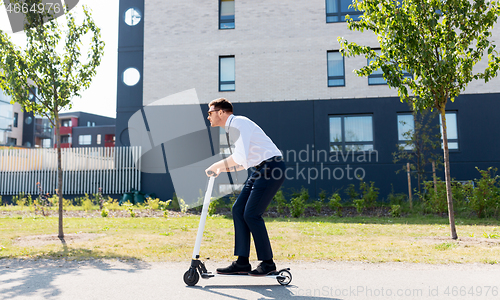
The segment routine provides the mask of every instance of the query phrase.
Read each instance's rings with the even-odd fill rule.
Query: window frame
[[[43,138],[45,139],[41,139],[41,147],[44,148],[51,148],[52,146],[52,140],[49,138]],[[46,141],[48,141],[48,146],[46,145]]]
[[[343,12],[341,9],[342,5],[342,1],[350,1],[348,0],[335,0],[337,3],[337,7],[339,8],[337,12],[329,13],[328,12],[328,0],[325,0],[325,7],[326,23],[339,23],[346,22],[345,20],[345,16],[347,15],[351,16],[352,19],[355,20],[352,16],[360,16],[364,14],[364,12],[357,11],[357,10],[349,12]],[[336,17],[334,16],[338,17],[338,21],[328,21],[329,17]],[[351,3],[352,5],[352,0]]]
[[[78,138],[78,144],[81,145],[87,146],[88,145],[92,145],[92,136],[91,134],[88,134],[84,135],[79,135]],[[89,140],[87,144],[87,141],[83,139],[89,137]],[[81,143],[84,142],[86,143]]]
[[[226,30],[235,29],[235,15],[232,16],[234,17],[230,20],[222,20],[222,16],[221,14],[222,4],[223,0],[219,0],[219,30]],[[227,27],[225,28],[221,27],[223,23],[224,24],[228,24],[226,23],[232,23],[233,25],[233,27]],[[235,0],[231,1],[234,2],[235,2]]]
[[[60,140],[62,145],[63,144],[71,144],[72,140],[70,135],[61,135]]]
[[[415,149],[411,148],[411,149],[406,147],[406,142],[411,140],[401,140],[400,138],[399,125],[400,121],[398,119],[399,116],[412,116],[413,126],[413,132],[415,129],[415,121],[414,114],[411,112],[400,112],[402,113],[397,113],[396,119],[397,119],[398,138],[398,146],[401,147],[401,146],[404,147],[405,152],[406,151],[412,151]]]
[[[339,50],[331,50],[327,51],[327,86],[330,87],[344,87],[346,86],[345,71],[345,57],[341,54]],[[330,53],[339,53],[339,54],[342,58],[343,71],[343,75],[341,76],[330,76],[329,69],[329,61],[328,57]],[[330,80],[334,80],[336,79],[341,79],[343,80],[343,84],[341,85],[330,85]]]
[[[233,55],[229,55],[225,56],[219,56],[219,92],[230,92],[235,91],[235,82],[236,72],[235,67],[236,69],[235,62],[235,56]],[[233,58],[234,60],[234,80],[232,81],[221,81],[222,74],[221,63],[222,59],[226,59],[227,58]],[[223,90],[221,89],[222,85],[229,85],[227,84],[232,84],[234,85],[234,89],[230,90]]]
[[[339,115],[328,115],[328,124],[330,123],[331,118],[341,118],[341,131],[342,137],[341,135],[342,141],[340,142],[333,142],[329,140],[329,145],[330,153],[341,152],[346,152],[361,153],[373,151],[376,151],[375,145],[374,122],[373,114],[343,114]],[[371,119],[372,141],[362,141],[346,142],[345,125],[345,117],[370,117]],[[346,145],[366,145],[368,144],[373,145],[371,150],[354,150],[350,149],[346,150]],[[339,146],[340,145],[342,150],[333,150],[331,146]],[[329,138],[330,140],[330,125],[328,125],[329,128]]]
[[[70,119],[65,119],[61,120],[61,127],[72,127],[72,120]]]
[[[460,150],[460,142],[459,125],[458,127],[459,122],[458,111],[445,111],[446,121],[447,125],[447,133],[449,133],[449,125],[448,118],[446,115],[453,114],[455,115],[456,123],[456,128],[457,138],[455,139],[450,139],[448,136],[448,148],[450,152],[459,152]],[[439,121],[441,137],[441,149],[445,148],[444,147],[443,143],[442,130],[442,120],[440,116]],[[450,148],[450,143],[455,143],[457,144],[457,148]]]
[[[18,123],[19,115],[17,112],[14,112],[13,125],[14,128],[17,128],[18,127]]]
[[[388,85],[387,81],[383,76],[383,72],[380,74],[373,74],[373,73],[368,76],[368,85],[371,86],[384,85]],[[370,79],[375,79],[382,78],[384,81],[384,83],[370,83]],[[409,77],[413,78],[413,75],[410,73],[406,71],[403,71],[404,75],[404,77]],[[381,49],[379,48],[375,48],[371,50],[379,51],[378,52],[379,55],[381,53]],[[367,66],[369,65],[372,60],[371,59],[367,59]]]

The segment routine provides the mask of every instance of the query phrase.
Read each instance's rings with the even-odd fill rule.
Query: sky
[[[119,0],[80,0],[76,8],[71,11],[82,11],[81,7],[84,5],[91,8],[93,17],[96,24],[101,30],[101,38],[105,43],[104,56],[102,57],[101,64],[97,69],[97,73],[90,87],[82,93],[82,98],[72,98],[73,107],[69,112],[86,112],[116,118],[117,62],[118,36],[118,14]],[[9,22],[5,6],[0,7],[0,30],[10,33],[13,42],[22,47],[26,44],[26,36],[21,32],[13,35]],[[82,53],[86,53],[86,49],[82,49]]]

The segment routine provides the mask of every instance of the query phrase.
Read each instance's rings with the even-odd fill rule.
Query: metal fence
[[[133,189],[140,190],[141,186],[141,176],[140,167],[141,147],[112,147],[106,148],[100,147],[98,148],[73,148],[61,149],[61,157],[63,176],[63,195],[90,194],[97,193],[100,187],[103,194],[122,194]],[[53,194],[57,188],[57,149],[0,149],[0,195],[16,195],[20,193],[31,194],[38,194],[39,190],[37,184],[38,182],[45,193]]]

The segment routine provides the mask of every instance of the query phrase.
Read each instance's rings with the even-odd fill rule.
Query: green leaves
[[[359,21],[348,20],[348,27],[352,30],[370,30],[376,34],[380,45],[380,54],[376,54],[368,47],[362,46],[339,37],[342,53],[346,56],[362,55],[375,61],[371,64],[354,72],[359,76],[369,76],[375,69],[381,68],[389,86],[396,88],[400,97],[407,100],[410,93],[418,99],[418,106],[424,108],[442,107],[448,99],[458,96],[473,79],[488,80],[497,75],[499,58],[494,45],[491,40],[491,29],[498,19],[499,7],[496,1],[479,0],[471,3],[467,0],[440,1],[436,0],[405,0],[401,1],[371,0],[356,0],[354,5],[357,9],[364,10],[363,18]],[[488,65],[483,72],[473,74],[473,68],[481,59],[485,59],[484,54],[488,54]],[[404,78],[402,70],[412,70],[413,79]]]
[[[63,22],[53,20],[44,24],[40,20],[43,16],[36,13],[28,12],[28,18],[32,23],[29,29],[25,30],[27,41],[25,49],[21,49],[12,43],[7,35],[0,30],[0,67],[1,71],[0,86],[8,94],[12,96],[13,101],[20,103],[24,110],[31,111],[38,115],[53,116],[62,109],[70,107],[72,97],[80,95],[81,91],[89,87],[99,65],[104,51],[104,43],[101,39],[100,29],[96,26],[88,9],[84,6],[83,11],[84,16],[82,24],[78,25],[72,13],[60,18]],[[86,57],[82,58],[82,41],[85,35],[91,35],[91,45]],[[34,85],[37,89],[37,97],[33,103],[28,97],[28,90]]]

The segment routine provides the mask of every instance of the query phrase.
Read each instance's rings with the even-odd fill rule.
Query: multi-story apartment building
[[[339,51],[338,36],[375,48],[379,47],[376,36],[369,32],[361,33],[348,30],[345,20],[346,13],[355,18],[360,14],[349,9],[350,0],[279,0],[275,1],[213,0],[186,1],[134,0],[121,0],[120,5],[117,122],[117,145],[129,145],[128,120],[135,112],[164,97],[195,88],[204,113],[209,100],[225,97],[234,103],[235,114],[245,115],[261,126],[283,152],[288,166],[294,168],[284,186],[290,188],[308,187],[313,196],[323,189],[331,192],[356,182],[356,176],[363,176],[365,181],[374,181],[383,198],[391,191],[391,184],[398,193],[407,191],[406,174],[395,174],[403,165],[392,163],[397,144],[404,141],[403,132],[412,128],[411,111],[406,103],[401,103],[395,90],[388,87],[380,73],[374,73],[368,78],[356,76],[353,72],[369,63],[365,57],[344,58]],[[499,165],[500,159],[498,152],[500,141],[495,136],[500,123],[497,113],[500,109],[500,80],[496,78],[488,83],[478,81],[471,83],[461,96],[447,106],[448,131],[450,142],[451,175],[458,180],[468,180],[479,176],[474,167],[485,168]],[[143,188],[169,198],[174,190],[167,174],[143,174]],[[493,40],[500,40],[500,30],[495,28]],[[212,130],[215,144],[219,143],[217,131]],[[193,105],[179,101],[176,105]]]
[[[23,140],[23,120],[24,114],[21,107],[18,103],[10,104],[10,97],[0,90],[0,145],[9,146],[22,146]]]
[[[72,113],[62,113],[59,115],[61,124],[60,130],[61,138],[61,148],[84,147],[114,147],[115,143],[115,119],[93,114],[81,112],[76,112]],[[44,146],[49,144],[55,147],[57,146],[54,140],[54,135],[53,133],[49,139],[43,139]]]
[[[55,133],[50,122],[47,118],[34,117],[32,113],[27,113],[22,111],[21,107],[18,103],[10,104],[10,98],[0,90],[0,146],[14,146],[30,148],[33,147],[50,148],[56,146],[55,139]],[[115,119],[93,114],[81,112],[76,112],[72,113],[60,113],[61,131],[61,145],[63,148],[76,147],[114,147],[115,143]]]

